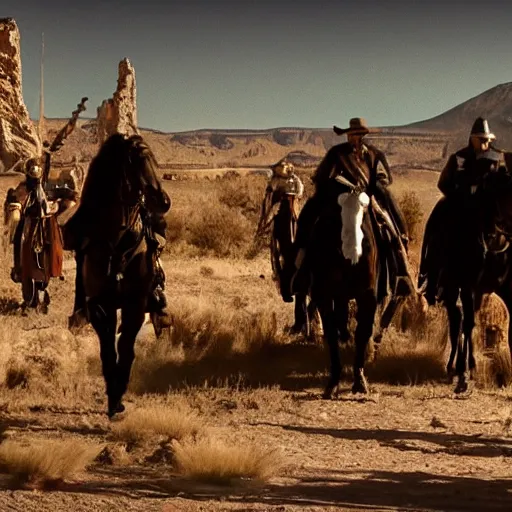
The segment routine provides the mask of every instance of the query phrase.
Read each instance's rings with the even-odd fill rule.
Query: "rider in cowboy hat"
[[[316,188],[315,193],[306,203],[299,216],[295,243],[297,256],[295,262],[296,269],[288,269],[287,276],[290,280],[290,293],[283,293],[283,300],[289,303],[292,299],[291,295],[307,287],[307,272],[300,272],[304,267],[303,262],[306,255],[306,247],[315,222],[323,210],[331,180],[337,176],[342,176],[347,179],[355,186],[375,197],[382,207],[388,211],[388,218],[384,220],[392,234],[393,247],[384,247],[386,258],[396,279],[397,285],[394,291],[395,295],[408,295],[414,289],[408,273],[405,251],[399,248],[406,246],[408,238],[405,223],[399,209],[387,188],[392,180],[388,163],[383,152],[362,140],[371,131],[364,118],[352,118],[349,123],[349,127],[344,129],[333,126],[334,132],[339,135],[347,134],[347,142],[332,147],[327,153],[313,175],[312,180]]]
[[[424,289],[425,297],[430,304],[434,304],[442,286],[441,263],[440,255],[447,251],[446,243],[453,239],[452,230],[459,230],[461,205],[479,204],[482,209],[482,230],[488,235],[493,232],[492,219],[492,207],[485,205],[485,196],[482,192],[485,178],[491,173],[505,169],[503,152],[492,148],[490,143],[497,138],[491,131],[487,120],[479,116],[474,122],[471,129],[467,145],[450,156],[440,175],[438,187],[444,196],[438,203],[432,212],[425,228],[420,269],[419,273],[418,286]],[[492,265],[487,265],[486,279],[492,281]]]

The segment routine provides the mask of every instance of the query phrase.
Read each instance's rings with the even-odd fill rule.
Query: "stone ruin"
[[[20,161],[41,154],[41,144],[39,138],[30,118],[22,96],[22,73],[20,49],[20,34],[15,20],[11,18],[0,19],[0,165],[5,171],[9,170]]]
[[[135,71],[129,60],[126,58],[119,63],[117,88],[112,98],[103,101],[101,105],[97,110],[97,132],[98,142],[100,147],[106,139],[115,133],[122,133],[129,136],[138,133],[137,124],[136,89]]]

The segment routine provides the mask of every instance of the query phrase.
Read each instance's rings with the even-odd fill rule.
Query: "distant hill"
[[[488,119],[491,129],[496,135],[500,143],[512,146],[512,81],[494,87],[470,99],[435,117],[422,121],[395,128],[415,131],[419,130],[425,132],[442,131],[451,133],[456,139],[467,138],[474,120],[480,116]]]

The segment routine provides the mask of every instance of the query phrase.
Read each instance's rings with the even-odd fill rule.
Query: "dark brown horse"
[[[377,305],[378,263],[377,246],[368,209],[369,199],[367,195],[343,183],[333,180],[330,200],[316,224],[308,250],[309,263],[312,279],[311,293],[312,299],[319,309],[330,356],[330,376],[323,397],[329,399],[341,380],[341,364],[338,345],[340,320],[345,321],[349,301],[354,299],[357,305],[355,338],[356,352],[353,366],[354,376],[352,392],[368,393],[368,387],[364,373],[365,356],[368,343],[372,335]],[[337,318],[341,314],[343,319]]]
[[[166,213],[170,207],[170,199],[163,190],[155,174],[156,162],[153,154],[140,136],[125,137],[120,134],[115,134],[105,141],[90,166],[84,185],[79,208],[64,228],[66,246],[78,248],[83,259],[81,276],[87,299],[88,316],[99,338],[102,366],[108,400],[108,417],[124,410],[122,398],[127,389],[134,356],[135,339],[143,323],[154,275],[153,255],[147,233],[150,215]],[[121,310],[121,333],[116,347],[117,309]]]
[[[288,192],[281,189],[274,191],[267,189],[267,195],[262,206],[262,213],[258,227],[256,237],[260,236],[270,225],[270,257],[274,277],[279,285],[282,281],[282,277],[286,267],[285,262],[293,258],[295,253],[293,244],[296,235],[298,211],[297,194],[294,189]],[[316,308],[312,302],[308,302],[307,294],[296,294],[294,302],[294,324],[290,329],[291,334],[304,333],[307,338],[310,334],[311,319],[317,314]]]

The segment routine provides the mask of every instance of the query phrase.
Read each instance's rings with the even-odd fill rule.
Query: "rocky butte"
[[[0,158],[0,171],[10,169],[18,162],[39,154],[41,149],[41,145],[38,136],[32,123],[22,97],[22,72],[20,50],[20,34],[15,20],[11,18],[0,19]]]
[[[100,145],[110,136],[115,133],[122,133],[129,136],[138,133],[137,124],[136,88],[135,71],[129,60],[126,58],[119,63],[117,88],[112,98],[103,101],[101,105],[97,110],[97,130],[98,142]]]

